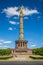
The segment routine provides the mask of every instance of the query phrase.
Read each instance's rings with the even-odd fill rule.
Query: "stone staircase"
[[[19,56],[15,56],[14,60],[15,58],[15,60],[24,61],[28,59],[28,56],[24,55],[17,55]]]

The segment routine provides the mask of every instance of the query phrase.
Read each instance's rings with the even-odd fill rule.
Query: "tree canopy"
[[[7,55],[11,54],[11,49],[9,48],[7,49],[0,49],[0,55]]]
[[[41,48],[37,48],[32,50],[33,54],[42,55],[43,55],[43,47]]]

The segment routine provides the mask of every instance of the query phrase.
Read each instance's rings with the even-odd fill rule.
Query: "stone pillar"
[[[21,48],[21,44],[20,42],[20,46]]]
[[[23,35],[23,8],[21,6],[20,11],[20,38],[19,36],[20,40],[23,40],[24,36]]]
[[[22,48],[22,44],[21,42],[21,46]]]

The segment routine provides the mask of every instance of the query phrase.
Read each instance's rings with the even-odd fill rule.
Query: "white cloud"
[[[2,47],[1,45],[0,48]]]
[[[3,49],[3,46],[0,46],[0,49]]]
[[[24,17],[24,19],[28,19],[28,17]]]
[[[12,31],[14,29],[11,27],[9,27],[8,30]]]
[[[18,9],[20,8],[18,7],[10,7],[3,9],[2,13],[5,13],[7,17],[10,17],[15,15],[19,16],[20,12]],[[33,9],[29,10],[29,9],[25,7],[24,6],[23,11],[24,16],[28,15],[37,14],[39,13],[38,10],[34,9],[33,11]]]
[[[18,10],[17,12],[18,8],[19,7],[7,7],[9,8],[5,8],[2,12],[2,13],[6,13],[6,16],[9,17],[16,15],[20,15],[19,14]]]
[[[5,40],[0,40],[0,42],[3,42]]]
[[[32,43],[31,47],[35,47],[37,45],[33,44]]]
[[[4,41],[3,43],[9,44],[7,43],[12,43],[12,41]]]
[[[3,46],[4,49],[8,48],[10,46],[5,46],[7,45]]]
[[[9,23],[14,25],[19,24],[19,22],[11,21],[9,21]]]
[[[14,17],[14,19],[18,19],[18,17]]]
[[[4,46],[0,46],[0,49],[5,49],[10,47],[5,45]]]
[[[1,46],[3,44],[1,43],[0,43]]]
[[[33,9],[29,10],[28,8],[24,8],[23,10],[23,14],[26,15],[38,14],[39,13],[36,9],[32,10]]]
[[[12,41],[8,40],[7,41],[3,40],[0,40],[0,44],[8,43],[12,43]]]
[[[9,21],[9,23],[15,25],[17,23],[14,21]]]
[[[0,45],[2,45],[4,41],[5,40],[0,40]]]
[[[9,48],[9,46],[5,44],[10,44],[14,41],[8,40],[0,40],[0,49],[4,49]]]

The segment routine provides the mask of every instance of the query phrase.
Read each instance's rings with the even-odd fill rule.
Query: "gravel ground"
[[[24,62],[20,61],[20,62],[15,61],[17,62],[13,61],[2,61],[1,60],[0,65],[43,65],[43,61],[33,61],[25,62],[23,61]]]

